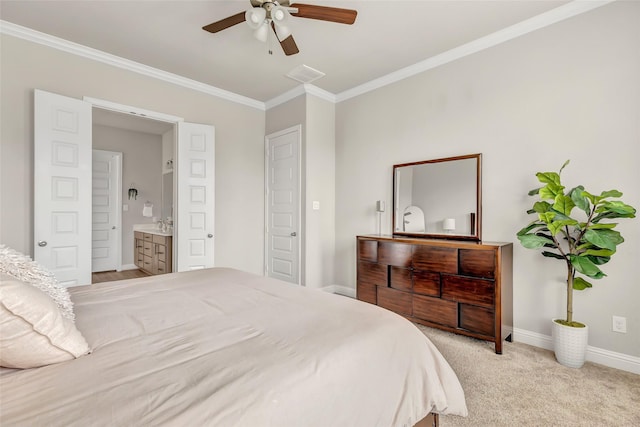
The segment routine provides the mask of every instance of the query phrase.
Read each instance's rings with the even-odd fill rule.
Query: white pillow
[[[50,296],[56,303],[60,309],[64,317],[73,321],[75,317],[73,310],[73,305],[68,291],[66,287],[60,285],[54,275],[45,268],[27,256],[11,248],[4,245],[0,245],[0,273],[5,273],[31,285],[41,290]]]
[[[55,302],[46,294],[40,290],[8,275],[0,273],[0,349],[0,366],[11,368],[32,368],[74,359],[88,353],[90,349],[86,341],[70,319],[64,317]]]

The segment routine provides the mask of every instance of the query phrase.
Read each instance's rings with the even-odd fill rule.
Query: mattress
[[[411,426],[431,412],[464,416],[467,412],[463,390],[453,370],[431,342],[414,325],[398,315],[371,304],[231,269],[215,268],[70,288],[78,328],[93,350],[78,359],[33,369],[17,370],[4,369],[0,375],[1,425],[96,426],[171,425],[180,426],[367,426]]]

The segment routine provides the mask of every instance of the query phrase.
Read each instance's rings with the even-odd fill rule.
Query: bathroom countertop
[[[153,234],[163,236],[173,236],[173,230],[163,231],[160,229],[158,229],[156,224],[138,224],[133,226],[133,230],[136,231]]]

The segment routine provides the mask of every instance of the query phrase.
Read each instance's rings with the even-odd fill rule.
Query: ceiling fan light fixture
[[[267,21],[263,21],[263,23],[255,29],[254,33],[254,37],[260,41],[262,42],[266,42],[268,38],[269,28]]]
[[[264,24],[266,17],[266,11],[261,8],[253,8],[245,12],[245,19],[250,28],[257,30]]]
[[[271,18],[276,25],[283,25],[287,23],[291,17],[291,16],[287,9],[281,6],[276,6],[271,9],[270,14]]]
[[[288,26],[282,25],[275,25],[275,31],[278,38],[278,40],[282,41],[283,40],[290,36],[292,33]]]

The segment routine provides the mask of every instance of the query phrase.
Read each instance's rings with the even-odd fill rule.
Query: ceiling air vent
[[[303,64],[291,70],[286,76],[302,83],[309,83],[318,79],[326,75],[322,72],[321,72]]]

